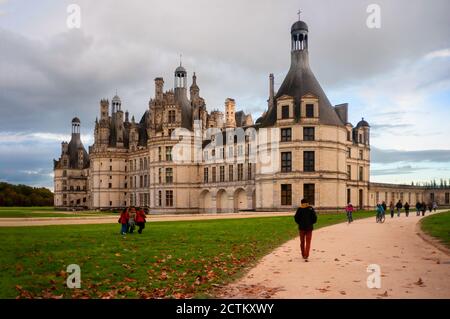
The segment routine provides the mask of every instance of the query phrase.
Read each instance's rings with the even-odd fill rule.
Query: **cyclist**
[[[382,205],[381,204],[377,204],[377,208],[376,213],[377,211],[376,219],[377,223],[382,221],[383,217],[385,213],[385,212]]]

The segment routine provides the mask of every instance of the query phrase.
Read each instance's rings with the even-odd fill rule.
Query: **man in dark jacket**
[[[306,199],[301,199],[301,206],[297,210],[294,218],[299,227],[300,243],[302,256],[307,263],[309,255],[311,241],[312,237],[313,226],[317,221],[317,216],[313,208],[308,203]]]

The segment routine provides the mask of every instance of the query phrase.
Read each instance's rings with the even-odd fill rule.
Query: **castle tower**
[[[235,110],[235,100],[231,98],[227,98],[225,101],[225,127],[228,128],[234,128],[236,127]]]
[[[109,101],[106,99],[102,99],[100,102],[100,119],[104,121],[105,121],[108,119],[109,115]]]
[[[193,80],[192,84],[190,88],[190,96],[191,102],[195,102],[199,97],[199,88],[197,84],[197,78],[195,72],[194,72],[193,76]]]
[[[155,99],[158,101],[162,101],[163,99],[163,93],[164,81],[162,77],[158,77],[154,79],[155,83]]]

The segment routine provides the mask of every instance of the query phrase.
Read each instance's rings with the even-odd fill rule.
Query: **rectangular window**
[[[228,158],[233,158],[234,154],[233,153],[233,147],[231,146],[229,147]]]
[[[166,183],[173,183],[173,169],[171,168],[166,168],[165,172],[166,174]]]
[[[112,188],[112,183],[109,183],[108,186],[108,188]]]
[[[243,179],[243,164],[238,164],[238,181],[242,181]]]
[[[175,114],[176,116],[175,110],[169,110],[168,115],[168,122],[170,123],[174,123],[176,121]]]
[[[112,166],[109,166],[109,170],[112,171]]]
[[[243,152],[243,145],[238,145],[238,156],[243,156],[244,155]]]
[[[212,182],[215,183],[216,181],[216,167],[212,167]]]
[[[292,168],[292,157],[291,152],[282,152],[281,155],[281,172],[291,172]]]
[[[362,181],[363,181],[363,176],[364,178],[363,171],[363,167],[359,167],[359,180]]]
[[[139,181],[140,179],[140,182],[139,187],[142,188],[143,186],[143,177],[141,174]]]
[[[314,141],[315,139],[315,128],[313,127],[304,127],[303,130],[303,139],[306,141]]]
[[[160,185],[162,182],[162,168],[159,168],[158,171],[158,179]]]
[[[229,165],[229,170],[228,168],[229,176],[229,180],[231,183],[234,179],[233,168],[234,170],[233,165]]]
[[[351,189],[348,188],[347,191],[347,204],[350,203],[351,203]]]
[[[314,116],[314,105],[312,104],[306,104],[306,114],[305,114],[307,118],[313,118]]]
[[[304,184],[303,190],[304,196],[304,197],[308,202],[311,205],[315,205],[315,184]]]
[[[224,182],[225,180],[225,168],[224,166],[220,166],[220,182]]]
[[[172,146],[167,146],[166,149],[166,161],[172,161]]]
[[[282,184],[281,187],[281,205],[292,205],[292,188],[291,184]]]
[[[348,179],[351,179],[351,165],[347,165],[347,169]]]
[[[173,207],[173,190],[166,190],[166,206],[169,207]]]
[[[351,158],[351,148],[347,148],[347,154],[348,158]]]
[[[434,193],[430,193],[430,200],[433,201],[434,201],[435,197],[435,194]]]
[[[252,163],[248,163],[247,172],[247,176],[248,180],[251,180],[252,178]]]
[[[281,113],[282,113],[281,115],[282,119],[288,119],[289,117],[289,105],[283,105],[282,108]]]
[[[204,169],[204,183],[208,183],[208,169],[206,166]]]
[[[363,150],[359,150],[359,159],[362,160],[363,158]]]
[[[315,170],[315,152],[313,151],[304,151],[304,171],[307,172],[314,172]]]
[[[450,193],[445,193],[445,204],[450,204]]]
[[[158,160],[161,161],[162,161],[162,151],[161,147],[158,147]]]
[[[162,204],[162,191],[160,191],[162,190],[158,191],[158,206],[160,206],[161,208]]]
[[[282,128],[281,131],[281,142],[287,142],[292,140],[292,129],[290,128]]]
[[[351,137],[351,132],[349,131],[347,131],[347,141],[351,141],[352,140]]]

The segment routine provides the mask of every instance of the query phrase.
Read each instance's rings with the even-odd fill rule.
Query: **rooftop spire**
[[[301,19],[301,16],[300,18],[302,11],[299,9],[297,13],[298,17],[298,21],[302,20]]]

